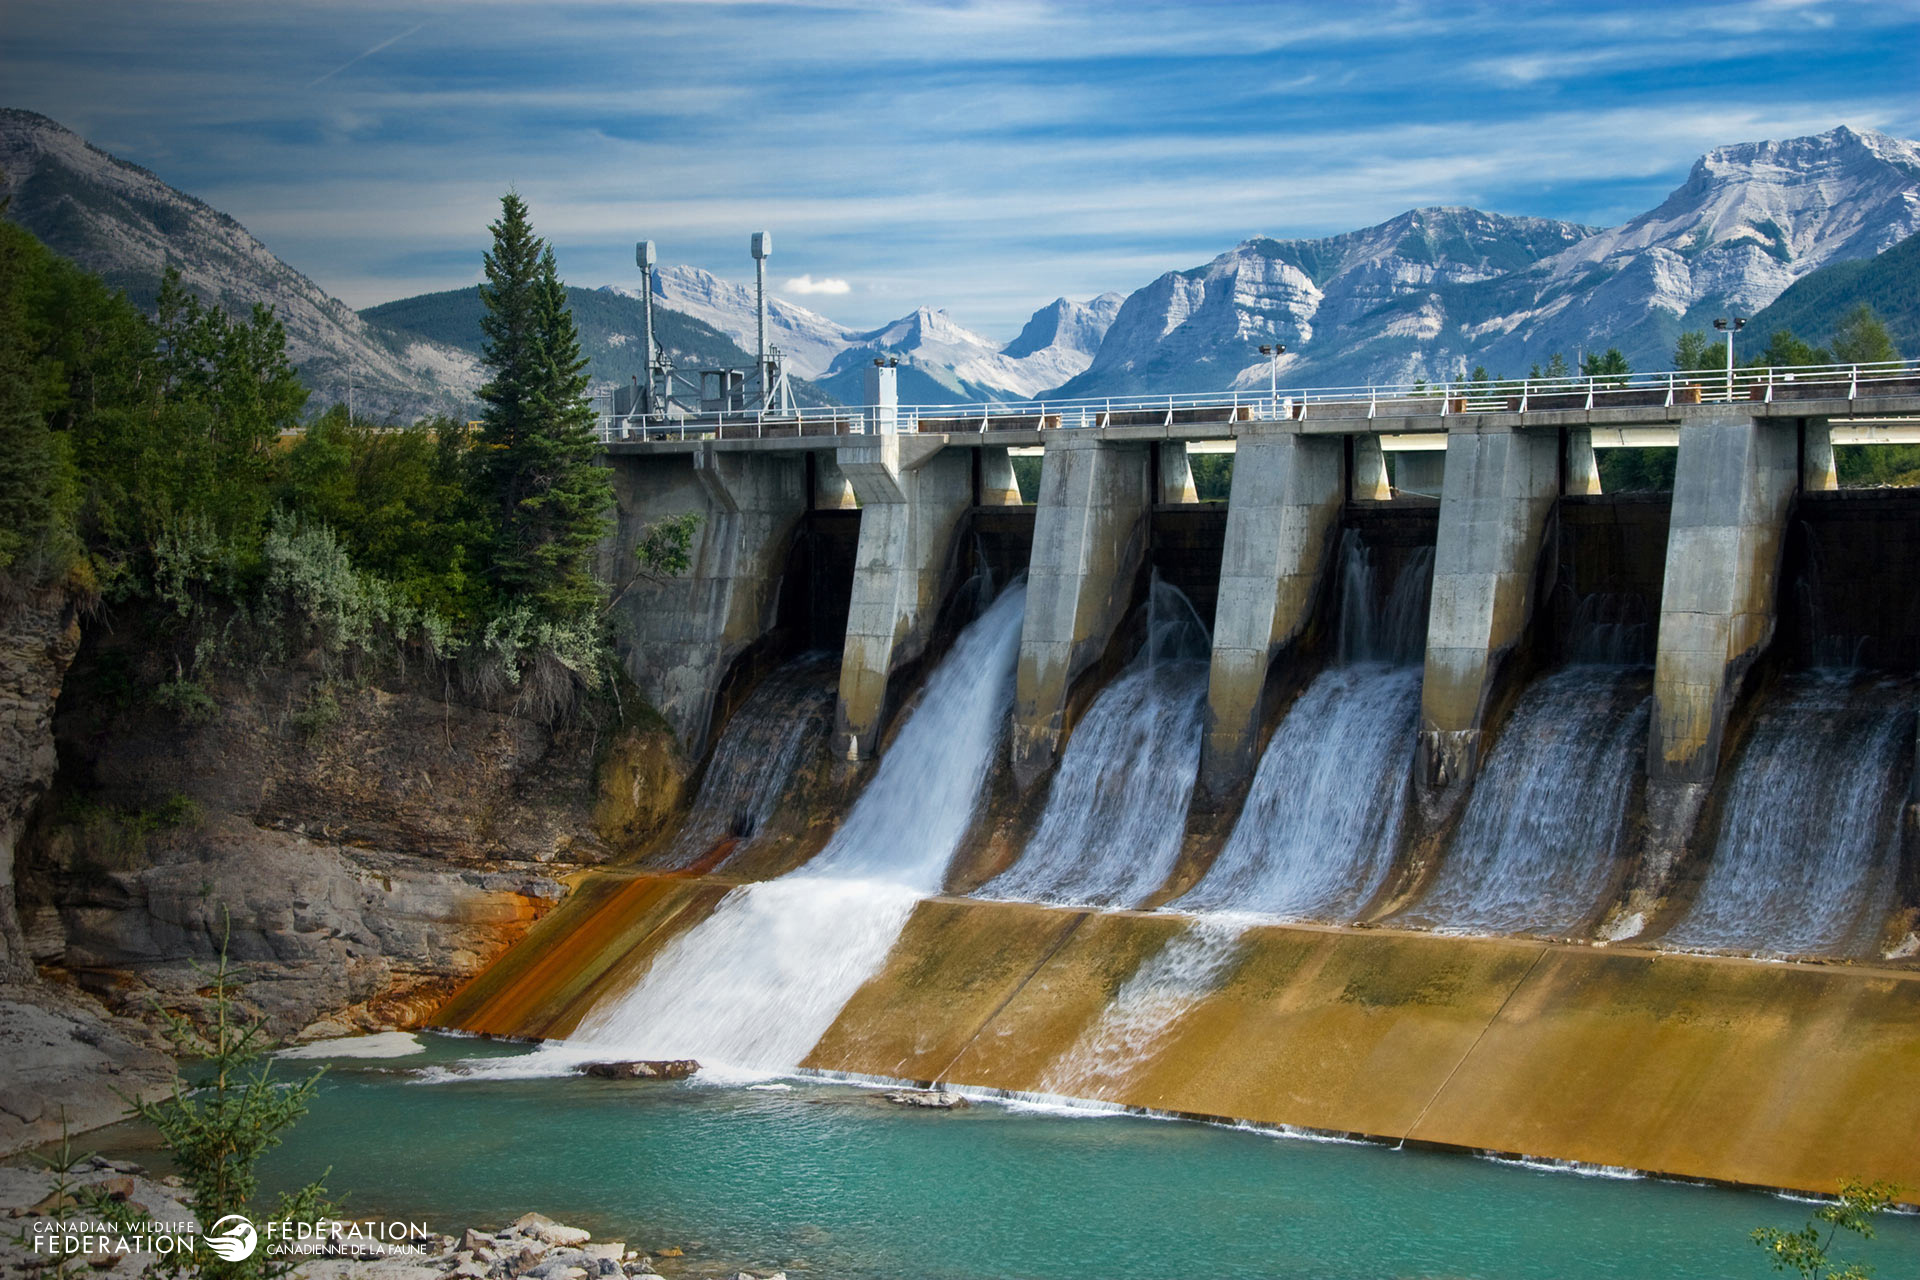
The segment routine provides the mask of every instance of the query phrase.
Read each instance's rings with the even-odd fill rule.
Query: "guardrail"
[[[893,408],[823,406],[781,411],[736,410],[679,418],[602,416],[599,427],[602,442],[677,439],[754,439],[926,432],[957,433],[1094,427],[1223,424],[1259,420],[1448,416],[1461,413],[1518,412],[1719,403],[1753,403],[1903,394],[1920,396],[1920,359],[1869,363],[1735,369],[1731,372],[1673,371],[1640,374],[1413,383],[1252,391],[1243,389],[1166,395],[985,402],[957,405],[904,405]]]

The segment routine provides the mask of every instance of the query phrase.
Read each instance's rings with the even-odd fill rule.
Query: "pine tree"
[[[43,537],[53,514],[54,449],[35,395],[36,372],[28,349],[19,294],[27,266],[22,246],[10,239],[0,245],[0,579],[7,576]]]
[[[544,617],[557,622],[581,619],[592,611],[603,591],[591,572],[594,549],[608,531],[612,497],[611,476],[598,464],[585,361],[551,248],[534,235],[523,200],[511,192],[502,199],[502,216],[492,227],[495,245],[485,257],[484,358],[493,375],[479,393],[486,404],[479,441],[483,486],[493,505],[496,524],[490,576],[498,587],[533,604]]]

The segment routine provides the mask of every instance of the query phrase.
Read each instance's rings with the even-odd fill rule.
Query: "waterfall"
[[[1067,1097],[1093,1097],[1121,1084],[1165,1045],[1182,1015],[1218,987],[1240,955],[1239,940],[1247,922],[1227,917],[1202,918],[1167,942],[1125,981],[1112,1001],[1078,1040],[1045,1070],[1038,1091]]]
[[[703,922],[664,946],[634,988],[593,1008],[569,1042],[568,1051],[631,1058],[694,1058],[707,1065],[771,1071],[797,1065],[860,986],[878,970],[916,903],[939,888],[948,862],[973,820],[1010,711],[1025,596],[1024,585],[1014,584],[962,633],[883,757],[872,780],[826,848],[806,866],[780,879],[736,888]]]
[[[1355,914],[1378,890],[1392,864],[1402,825],[1418,711],[1427,596],[1431,585],[1432,550],[1424,547],[1412,554],[1389,591],[1382,591],[1373,555],[1351,529],[1342,540],[1340,652],[1343,664],[1323,672],[1287,714],[1260,761],[1244,808],[1221,854],[1204,878],[1172,906],[1180,910],[1253,912],[1288,919],[1337,919]]]
[[[1898,826],[1914,733],[1912,687],[1884,679],[1864,681],[1850,672],[1816,671],[1793,677],[1759,717],[1733,771],[1710,864],[1692,907],[1664,939],[1669,945],[1773,954],[1857,953],[1870,948],[1893,900],[1898,853]]]
[[[1180,850],[1201,748],[1208,672],[1209,634],[1185,595],[1155,576],[1149,599],[1145,642],[1139,655],[1097,698],[1073,734],[1052,784],[1041,821],[1015,865],[979,889],[976,896],[1078,905],[1134,906],[1156,890],[1171,872]]]
[[[715,749],[698,794],[684,825],[657,865],[678,869],[696,864],[732,839],[742,843],[723,853],[730,858],[762,831],[806,751],[825,737],[832,715],[836,666],[830,654],[815,652],[800,656],[769,675],[735,713]]]
[[[1570,666],[1528,688],[1480,776],[1435,882],[1402,920],[1454,932],[1569,932],[1600,905],[1625,839],[1627,805],[1647,735],[1649,708],[1644,667]]]

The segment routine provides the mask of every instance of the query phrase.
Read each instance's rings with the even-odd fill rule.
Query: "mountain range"
[[[1265,386],[1270,368],[1257,345],[1283,342],[1280,377],[1295,387],[1463,378],[1476,366],[1511,375],[1550,358],[1619,346],[1637,369],[1663,367],[1679,333],[1731,311],[1812,339],[1858,296],[1883,310],[1906,349],[1913,265],[1865,266],[1920,232],[1920,144],[1844,126],[1815,136],[1714,148],[1658,207],[1612,229],[1456,207],[1415,209],[1363,230],[1314,239],[1251,238],[1204,264],[1164,274],[1130,294],[1048,302],[1004,345],[965,328],[945,311],[924,305],[877,329],[856,330],[777,296],[769,296],[769,341],[786,352],[802,403],[861,399],[862,369],[878,356],[899,359],[902,401],[928,403]],[[234,220],[31,111],[0,110],[0,193],[11,202],[6,213],[62,253],[148,304],[168,263],[199,296],[238,311],[263,302],[286,324],[291,356],[319,405],[354,394],[362,409],[403,419],[430,412],[471,412],[479,380],[479,298],[474,288],[410,297],[355,313],[263,247]],[[754,290],[687,265],[656,272],[656,334],[681,370],[752,365]],[[604,387],[638,373],[642,305],[636,289],[614,285],[569,289],[593,377]]]

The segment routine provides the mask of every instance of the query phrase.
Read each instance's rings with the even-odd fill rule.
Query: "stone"
[[[461,1240],[461,1249],[468,1251],[477,1251],[493,1243],[494,1237],[488,1234],[469,1228],[463,1234]]]
[[[897,1090],[881,1095],[888,1101],[897,1105],[946,1110],[967,1108],[971,1103],[964,1096],[941,1090]]]
[[[620,1079],[677,1080],[690,1077],[700,1069],[700,1064],[693,1060],[643,1060],[637,1061],[588,1063],[579,1068],[582,1074],[595,1078]]]
[[[626,1246],[623,1241],[588,1243],[583,1251],[585,1257],[590,1260],[610,1259],[617,1262],[621,1260],[626,1252]]]

